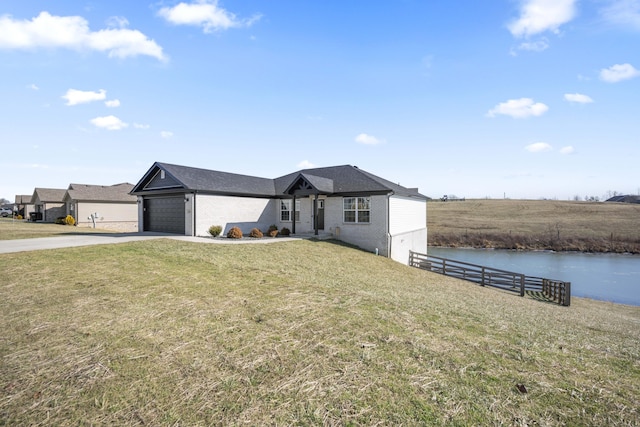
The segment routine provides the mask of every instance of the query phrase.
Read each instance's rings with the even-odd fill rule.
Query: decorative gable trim
[[[316,176],[299,173],[296,177],[286,189],[283,194],[295,196],[304,196],[322,194],[327,195],[333,193],[333,180]]]

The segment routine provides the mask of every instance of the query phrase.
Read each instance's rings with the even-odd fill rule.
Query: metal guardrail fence
[[[411,251],[409,261],[410,266],[473,282],[483,286],[493,287],[524,296],[527,292],[542,295],[547,299],[564,306],[569,306],[571,297],[571,283],[562,281],[539,277],[529,276],[519,273],[438,257]]]

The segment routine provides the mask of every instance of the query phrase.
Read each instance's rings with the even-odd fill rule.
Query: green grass
[[[401,265],[388,259],[328,242],[297,241],[260,245],[205,245],[161,239],[144,242],[0,255],[0,425],[551,425],[640,425],[640,308],[574,298],[569,308],[518,297]],[[525,385],[527,393],[518,392],[517,384]]]

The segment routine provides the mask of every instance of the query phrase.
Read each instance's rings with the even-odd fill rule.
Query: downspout
[[[395,193],[392,191],[387,195],[386,224],[387,246],[387,257],[391,259],[392,253],[392,237],[390,233],[390,200],[391,196]]]
[[[192,210],[192,222],[193,220],[192,229],[192,236],[196,236],[197,232],[196,212],[196,207],[197,191],[194,191],[193,195]]]

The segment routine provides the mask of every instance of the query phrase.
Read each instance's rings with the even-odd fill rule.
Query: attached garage
[[[158,197],[144,198],[143,219],[144,231],[149,231],[171,233],[185,235],[185,208],[184,195],[170,197]]]

